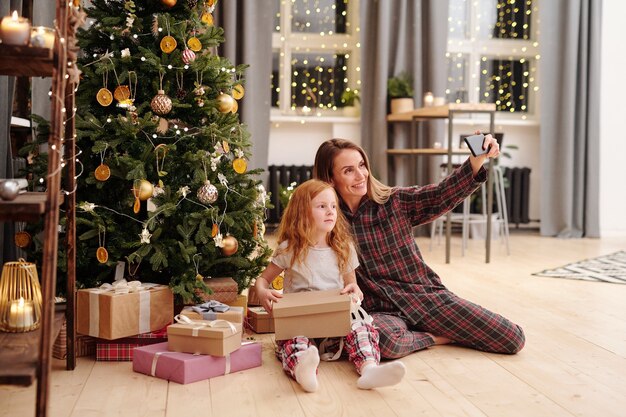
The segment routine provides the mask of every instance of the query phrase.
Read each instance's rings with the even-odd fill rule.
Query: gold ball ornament
[[[231,111],[232,110],[234,101],[233,97],[229,95],[224,93],[220,93],[217,97],[217,106],[218,110],[222,113],[227,113]]]
[[[239,100],[244,97],[245,91],[244,87],[240,84],[235,84],[237,85],[233,86],[232,95],[236,100]]]
[[[200,202],[204,204],[212,204],[217,200],[218,196],[218,189],[207,180],[202,187],[199,188],[197,192],[197,197]]]
[[[101,88],[98,92],[96,96],[96,98],[99,104],[105,107],[110,105],[111,104],[113,100],[113,96],[111,92],[106,88]]]
[[[238,110],[238,104],[236,100],[233,100],[233,105],[231,109],[232,114],[233,113],[236,113]]]
[[[137,198],[142,201],[146,201],[153,196],[154,186],[148,181],[143,179],[141,180],[136,180],[133,188],[133,192],[136,197]]]
[[[172,36],[168,35],[164,37],[163,37],[160,43],[160,48],[163,52],[168,54],[172,52],[176,49],[177,43],[177,41]]]
[[[238,242],[236,238],[232,236],[229,235],[224,238],[222,242],[224,245],[221,249],[223,255],[227,256],[231,256],[237,252],[238,248]]]
[[[172,100],[165,94],[164,90],[158,90],[157,95],[152,99],[151,103],[151,107],[154,113],[161,116],[168,114],[172,108]]]
[[[247,163],[245,159],[241,158],[237,158],[233,160],[233,167],[234,171],[240,174],[242,174],[246,172],[247,167]]]
[[[177,4],[177,0],[162,0],[160,1],[163,6],[167,8],[171,8]]]

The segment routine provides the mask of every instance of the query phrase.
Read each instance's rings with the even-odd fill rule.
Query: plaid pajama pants
[[[372,325],[365,323],[354,324],[350,333],[344,338],[344,346],[342,355],[347,354],[349,361],[353,363],[358,373],[366,360],[373,360],[377,365],[380,361],[379,333]],[[309,346],[314,345],[319,346],[324,339],[310,339],[304,336],[298,336],[292,339],[277,341],[276,358],[281,361],[284,371],[293,378],[295,379],[295,368],[299,360],[298,353],[306,350]],[[341,338],[331,338],[326,345],[326,351],[332,353],[338,352]]]
[[[525,336],[521,327],[500,315],[469,301],[459,297],[447,290],[439,293],[431,299],[433,306],[428,312],[418,319],[416,325],[411,325],[409,320],[396,314],[384,313],[371,313],[374,323],[380,334],[380,349],[384,359],[394,359],[399,358],[434,345],[434,341],[426,332],[451,339],[454,343],[487,352],[513,354],[522,349],[525,343]]]

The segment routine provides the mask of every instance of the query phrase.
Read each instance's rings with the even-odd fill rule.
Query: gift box
[[[236,307],[227,305],[214,300],[212,300],[205,303],[194,306],[190,306],[184,307],[180,314],[185,316],[192,320],[224,320],[236,323],[243,324],[244,307]]]
[[[206,286],[212,291],[212,294],[208,294],[197,289],[196,294],[204,301],[214,300],[222,303],[229,304],[237,299],[238,289],[237,283],[231,277],[223,277],[219,278],[205,278],[203,281]]]
[[[204,354],[216,356],[224,356],[236,350],[241,346],[242,332],[242,325],[222,320],[207,321],[205,320],[191,320],[184,316],[176,316],[177,323],[171,325],[167,327],[168,339],[168,349],[171,351],[198,354]]]
[[[280,301],[273,304],[273,313],[276,340],[284,340],[303,335],[310,338],[333,337],[342,337],[349,334],[351,321],[350,310],[351,300],[348,294],[341,295],[338,290],[312,291],[284,294]]]
[[[77,309],[76,320],[78,333],[110,340],[133,336],[139,334],[158,330],[172,322],[173,314],[173,296],[169,287],[161,285],[149,284],[142,284],[131,291],[120,291],[110,285],[99,288],[77,290]]]
[[[248,321],[251,328],[254,332],[259,333],[273,333],[275,328],[274,327],[274,320],[271,314],[266,311],[263,307],[254,307],[250,306],[248,309]]]
[[[182,384],[186,384],[256,367],[262,365],[261,343],[244,342],[239,349],[224,357],[219,357],[207,355],[197,355],[168,351],[167,343],[162,343],[136,348],[133,357],[133,371]]]
[[[75,340],[75,353],[76,357],[93,356],[96,351],[96,339],[90,336],[80,335],[77,334]],[[59,359],[66,359],[67,355],[67,324],[64,322],[52,348],[52,357]]]
[[[167,342],[167,328],[165,327],[157,331],[134,335],[136,336],[118,339],[111,341],[101,339],[97,339],[96,348],[96,361],[132,361],[133,357],[134,348],[153,344]]]
[[[242,307],[244,312],[243,315],[247,317],[247,311],[248,305],[247,296],[243,294],[238,294],[234,301],[226,303],[230,306],[233,307]]]

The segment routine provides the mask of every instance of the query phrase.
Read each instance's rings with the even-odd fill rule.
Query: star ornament
[[[140,234],[138,236],[140,237],[140,241],[141,243],[150,244],[150,236],[151,238],[152,234],[150,234],[147,228],[144,228]]]

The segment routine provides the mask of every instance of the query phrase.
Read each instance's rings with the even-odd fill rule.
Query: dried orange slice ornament
[[[98,247],[96,251],[96,256],[97,260],[101,263],[106,263],[108,260],[108,252],[105,247],[100,246],[102,247]]]
[[[214,21],[213,17],[211,13],[206,12],[204,13],[203,13],[201,17],[201,21],[209,26],[213,26],[214,22]]]
[[[272,281],[271,286],[273,289],[278,290],[282,290],[284,286],[284,280],[282,276],[280,275],[279,275]]]
[[[96,98],[99,104],[105,107],[110,105],[111,104],[113,100],[113,96],[111,92],[106,88],[101,88],[98,92],[96,96]]]
[[[233,168],[237,173],[241,174],[245,173],[245,172],[247,168],[247,163],[245,159],[241,158],[237,158],[233,160]]]
[[[20,231],[14,234],[14,242],[16,246],[20,248],[24,248],[28,247],[31,243],[32,242],[32,238],[30,234],[28,232],[24,231]]]
[[[232,95],[236,100],[239,100],[244,97],[245,91],[244,87],[240,84],[235,84],[237,85],[233,86]]]
[[[128,86],[126,85],[119,85],[114,91],[113,95],[116,100],[120,102],[130,99],[130,90]]]
[[[172,52],[176,49],[177,43],[177,41],[172,36],[168,35],[164,37],[163,37],[160,43],[160,48],[164,53],[168,53],[168,54]]]
[[[111,172],[109,167],[105,164],[101,164],[95,169],[94,174],[95,178],[99,181],[105,181],[109,179],[110,177]]]
[[[187,45],[191,50],[195,52],[199,52],[202,48],[202,45],[200,40],[194,36],[189,39],[188,38]]]

